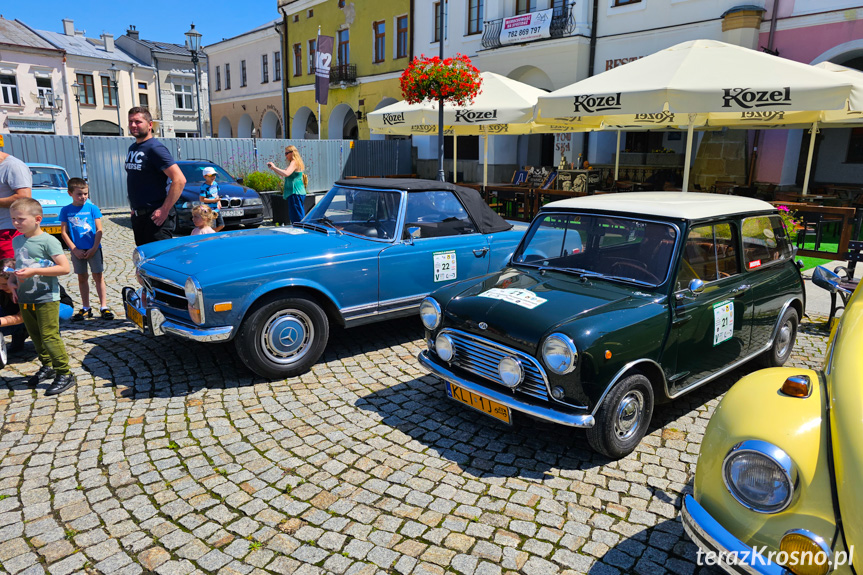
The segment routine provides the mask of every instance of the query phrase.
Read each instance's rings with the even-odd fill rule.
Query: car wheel
[[[789,307],[783,314],[779,324],[779,328],[771,348],[763,355],[762,362],[766,367],[779,367],[785,364],[790,357],[796,340],[797,330],[799,322],[799,318],[796,309]]]
[[[623,379],[614,386],[597,412],[595,425],[587,430],[588,443],[594,450],[612,459],[619,459],[632,452],[645,434],[652,416],[654,402],[653,391],[650,381],[643,374],[633,374]]]
[[[320,357],[326,346],[329,333],[329,323],[326,315],[318,304],[307,298],[280,298],[271,299],[261,305],[243,322],[235,342],[239,356],[247,367],[262,377],[273,379],[292,377],[306,372]]]

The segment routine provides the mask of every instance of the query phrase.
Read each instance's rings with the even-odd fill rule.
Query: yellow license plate
[[[42,228],[43,231],[50,234],[60,234],[61,232],[61,226],[47,226]]]
[[[457,401],[493,417],[507,424],[511,424],[510,412],[509,408],[499,403],[479,395],[450,382],[446,382],[446,391],[448,396]]]
[[[142,330],[144,330],[144,322],[142,314],[140,313],[129,304],[127,302],[126,306],[126,312],[127,318],[132,321]]]

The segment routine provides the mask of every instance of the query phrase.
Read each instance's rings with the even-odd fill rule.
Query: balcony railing
[[[554,7],[550,27],[550,37],[551,39],[564,37],[572,33],[575,28],[575,20],[571,13],[575,3],[568,3],[561,6],[559,5]],[[484,27],[483,36],[481,41],[483,48],[500,48],[503,44],[499,41],[504,19],[503,18],[484,22]]]
[[[333,83],[356,83],[357,77],[356,64],[338,64],[331,67],[330,72],[330,82]]]

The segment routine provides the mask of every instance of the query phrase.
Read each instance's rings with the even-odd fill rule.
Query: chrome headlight
[[[184,284],[184,292],[188,305],[188,311],[193,322],[199,325],[203,324],[205,320],[205,314],[204,310],[202,288],[195,278],[189,276]]]
[[[516,358],[509,356],[502,358],[498,365],[498,373],[501,379],[502,384],[510,389],[514,389],[523,381],[524,375],[524,370],[520,361]]]
[[[262,205],[262,201],[260,197],[256,198],[248,198],[244,199],[243,204],[245,206],[251,206]]]
[[[143,261],[144,257],[140,249],[141,248],[136,248],[133,253],[132,259],[133,265],[136,268],[140,267],[142,261]]]
[[[577,356],[577,348],[571,339],[564,334],[554,333],[546,338],[542,346],[541,354],[544,364],[554,373],[560,375],[568,373],[574,369]]]
[[[797,470],[789,455],[781,449],[767,442],[758,440],[748,440],[737,444],[727,454],[723,463],[723,479],[727,488],[735,499],[745,507],[759,513],[776,513],[782,511],[791,504],[797,482]]]
[[[454,357],[454,344],[452,339],[449,335],[443,334],[439,334],[435,341],[435,350],[438,356],[444,361],[448,362]]]
[[[428,330],[433,330],[440,324],[441,316],[441,309],[438,303],[432,298],[427,297],[421,302],[420,309],[420,314],[422,322]]]

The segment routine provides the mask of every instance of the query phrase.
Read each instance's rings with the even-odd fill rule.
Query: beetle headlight
[[[420,306],[420,314],[422,322],[428,330],[433,330],[440,324],[441,314],[441,309],[438,303],[432,298],[426,297],[422,302]]]
[[[542,346],[541,354],[544,364],[554,373],[560,375],[568,373],[574,369],[577,356],[577,348],[570,338],[563,334],[555,333],[546,338]]]
[[[777,513],[788,507],[792,501],[797,481],[797,470],[788,454],[774,445],[760,440],[749,440],[737,444],[728,453],[723,463],[723,478],[726,486],[734,498],[746,508],[761,513]]]
[[[187,278],[184,287],[184,292],[188,305],[188,311],[193,322],[199,325],[203,324],[205,320],[202,289],[199,284],[192,276]]]
[[[435,341],[435,349],[438,356],[444,361],[448,362],[454,357],[454,344],[451,337],[445,334],[439,334]]]

